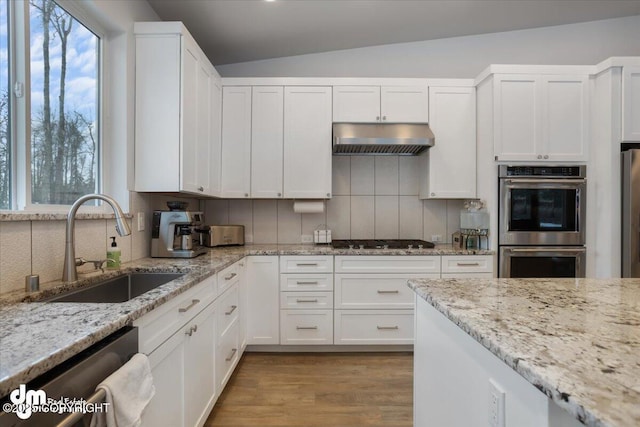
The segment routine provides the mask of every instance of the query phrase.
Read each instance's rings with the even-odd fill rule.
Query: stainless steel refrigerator
[[[622,152],[622,277],[640,277],[640,149],[631,149],[626,151]]]

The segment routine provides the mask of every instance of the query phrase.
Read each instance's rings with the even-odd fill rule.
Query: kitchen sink
[[[49,302],[78,302],[101,303],[115,303],[124,302],[136,297],[184,275],[184,273],[132,273],[103,281],[94,285],[73,291],[45,300]]]

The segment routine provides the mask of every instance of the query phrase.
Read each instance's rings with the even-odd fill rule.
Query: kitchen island
[[[416,331],[414,360],[415,426],[436,425],[458,426],[485,425],[492,416],[493,394],[498,398],[496,418],[504,418],[506,426],[570,426],[584,424],[591,426],[640,426],[640,279],[451,279],[429,280],[410,280],[409,285],[416,293]],[[499,404],[501,390],[505,393],[504,405]],[[491,391],[490,383],[495,385],[499,391]]]

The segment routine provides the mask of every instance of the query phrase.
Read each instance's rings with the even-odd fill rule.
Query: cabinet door
[[[209,195],[217,197],[221,196],[221,177],[222,135],[222,84],[220,78],[214,75],[211,80],[211,119],[211,134],[210,139],[211,143],[210,150],[210,186]]]
[[[428,181],[421,183],[421,198],[442,198],[449,199],[458,198],[467,199],[476,197],[476,114],[475,87],[429,87],[429,124],[436,137],[436,144],[425,153],[422,160],[428,163],[424,169],[424,177]]]
[[[142,414],[142,426],[174,426],[179,427],[184,425],[185,405],[183,396],[185,387],[183,367],[185,352],[184,339],[185,335],[180,330],[149,355],[149,359],[154,385],[156,390],[155,394]]]
[[[333,86],[333,122],[377,122],[381,120],[380,113],[380,87],[376,86]]]
[[[427,86],[413,86],[381,87],[381,121],[392,123],[427,123],[429,119],[429,107]]]
[[[222,137],[222,187],[221,196],[228,198],[249,198],[250,188],[251,136],[251,87],[236,87],[224,86],[223,91]]]
[[[279,281],[278,256],[252,256],[247,258],[246,274],[247,284],[247,306],[246,311],[247,327],[247,344],[279,344]]]
[[[180,191],[180,123],[181,69],[180,65],[181,51],[181,38],[175,34],[160,36],[136,35],[135,126],[135,190],[155,192],[160,191]]]
[[[283,136],[284,92],[281,86],[271,87],[253,87],[252,92],[251,149],[251,198],[277,198],[282,197],[283,187]]]
[[[331,139],[332,135],[332,120],[331,87],[286,87],[284,98],[285,102],[284,125],[284,198],[331,198],[331,189],[332,149]]]
[[[521,75],[496,75],[494,79],[494,154],[497,160],[504,161],[535,160],[540,152],[541,131],[539,105],[539,93],[540,77],[536,75]]]
[[[542,98],[542,150],[537,157],[542,156],[542,160],[559,161],[587,161],[587,156],[589,125],[589,103],[588,76],[541,76]]]
[[[198,137],[201,136],[198,127],[198,112],[201,102],[198,84],[198,80],[205,77],[201,76],[202,68],[199,62],[199,55],[197,46],[187,37],[183,37],[182,74],[181,83],[182,87],[181,124],[182,134],[181,138],[180,175],[180,190],[187,192],[198,193],[198,169],[199,165],[198,158]]]
[[[214,366],[215,362],[216,312],[215,308],[216,304],[212,303],[191,321],[179,332],[185,336],[184,367],[184,384],[185,426],[203,425],[213,405],[216,394]]]
[[[238,265],[237,271],[240,278],[238,283],[239,295],[239,309],[238,307],[239,327],[240,353],[241,356],[247,344],[247,286],[246,263],[246,259],[242,259],[237,263]]]
[[[623,112],[622,137],[622,141],[640,141],[640,67],[624,67],[623,70],[622,92]]]

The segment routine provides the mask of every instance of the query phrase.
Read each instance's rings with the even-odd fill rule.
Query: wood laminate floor
[[[333,427],[384,426],[394,427],[413,426],[413,355],[409,353],[317,353],[310,354],[270,353],[245,353],[237,368],[206,422],[204,427],[285,426],[322,426]]]

